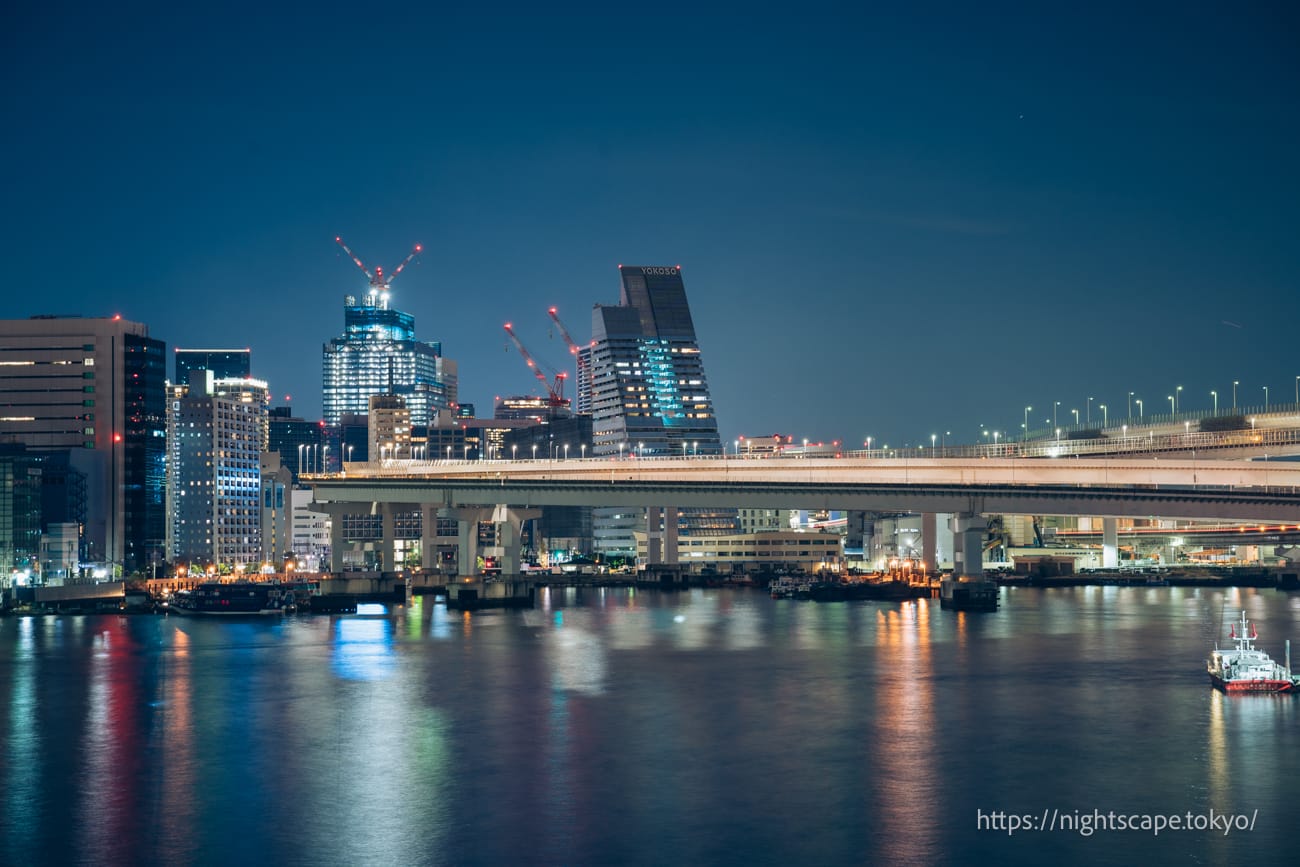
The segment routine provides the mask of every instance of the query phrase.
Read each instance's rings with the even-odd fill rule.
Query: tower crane
[[[535,376],[546,390],[548,397],[548,405],[554,409],[565,405],[563,394],[563,383],[568,374],[560,372],[554,375],[554,385],[548,380],[546,375],[541,371],[531,355],[514,332],[511,323],[506,323],[503,328]]]
[[[374,306],[377,298],[380,302],[380,306],[386,309],[392,281],[396,278],[415,256],[422,252],[422,245],[416,244],[406,258],[389,275],[385,275],[382,267],[377,267],[373,274],[353,251],[342,241],[340,236],[336,236],[335,241],[345,252],[366,276],[369,282],[369,290],[366,297],[367,306]]]
[[[553,306],[548,309],[549,316],[557,327],[570,352],[574,356],[577,374],[577,379],[580,396],[587,380],[585,369],[585,361],[580,348],[573,339],[558,316],[557,308]]]

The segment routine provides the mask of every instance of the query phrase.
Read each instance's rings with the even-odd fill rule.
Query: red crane
[[[347,254],[357,266],[367,277],[369,281],[370,290],[367,295],[367,302],[373,306],[375,296],[380,298],[386,308],[392,282],[415,256],[422,252],[422,245],[416,244],[406,258],[395,268],[391,274],[385,277],[382,267],[377,267],[373,274],[337,235],[335,241]]]
[[[557,327],[570,352],[574,357],[576,366],[578,387],[581,392],[586,381],[584,359],[581,353],[581,349],[573,339],[559,318],[556,307],[550,307],[548,311],[550,317]]]
[[[554,374],[554,385],[549,381],[520,340],[515,334],[510,323],[505,323],[504,329],[535,376],[546,390],[548,397],[548,405],[552,407],[561,407],[565,405],[563,394],[563,381],[568,375],[562,372]]]

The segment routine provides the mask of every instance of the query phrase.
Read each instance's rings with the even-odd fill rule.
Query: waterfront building
[[[83,559],[124,568],[127,572],[140,571],[161,556],[165,524],[165,343],[149,337],[147,326],[121,319],[42,316],[24,320],[0,320],[0,404],[6,408],[0,419],[0,441],[23,443],[34,452],[66,453],[66,463],[84,491]]]
[[[178,348],[174,350],[175,360],[175,374],[174,383],[180,385],[189,384],[192,371],[209,370],[213,379],[243,379],[251,376],[251,349],[184,349]]]
[[[593,310],[590,351],[580,350],[589,379],[593,455],[645,458],[668,456],[721,455],[722,448],[699,346],[679,266],[620,266],[621,294],[618,306],[597,305]],[[610,556],[631,556],[635,553],[632,531],[644,528],[644,519],[621,509],[597,509],[595,516],[597,551]],[[678,532],[682,536],[733,534],[738,529],[735,510],[681,509]],[[580,408],[588,404],[580,397]]]
[[[285,558],[292,556],[293,506],[292,496],[293,474],[289,467],[285,466],[277,452],[263,452],[260,457],[261,508],[260,521],[262,547],[260,559],[264,565],[270,564],[278,570]]]
[[[167,553],[172,562],[204,563],[237,569],[262,561],[261,438],[266,427],[264,405],[228,391],[219,395],[207,375],[202,386],[175,386],[168,402],[168,500]]]
[[[779,568],[796,569],[813,572],[825,569],[838,569],[841,561],[841,536],[837,533],[785,531],[759,533],[678,539],[678,562],[685,568],[695,573],[716,571],[721,574]],[[648,553],[648,535],[641,530],[634,533],[639,560],[645,563]]]
[[[352,295],[345,299],[345,332],[323,346],[323,416],[328,425],[340,424],[345,413],[366,414],[371,395],[390,394],[402,396],[410,412],[412,425],[428,425],[438,409],[451,409],[457,402],[457,370],[455,362],[443,357],[440,342],[421,342],[415,338],[414,316],[389,306],[388,292],[367,294],[360,305]]]
[[[0,444],[0,583],[26,584],[33,581],[33,576],[39,576],[39,561],[41,537],[41,504],[42,456],[19,444]]]

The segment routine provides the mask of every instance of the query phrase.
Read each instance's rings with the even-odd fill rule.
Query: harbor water
[[[452,614],[431,599],[343,616],[306,615],[236,620],[114,615],[0,618],[0,864],[201,864],[406,865],[1293,864],[1292,832],[1300,805],[1300,696],[1223,695],[1209,687],[1204,657],[1243,610],[1258,627],[1258,646],[1281,661],[1285,639],[1300,639],[1300,594],[1270,590],[1163,587],[1004,588],[997,613],[943,612],[935,601],[817,603],[771,599],[761,591],[716,589],[664,592],[627,589],[541,591],[536,609]],[[1146,829],[1118,829],[1120,819],[1151,817]]]

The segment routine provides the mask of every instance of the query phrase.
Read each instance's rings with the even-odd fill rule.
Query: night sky
[[[803,439],[896,445],[979,440],[981,428],[1018,431],[1029,404],[1031,428],[1076,409],[1120,423],[1131,391],[1155,414],[1181,384],[1180,410],[1229,407],[1234,379],[1242,406],[1294,401],[1300,327],[1300,7],[1293,3],[859,4],[301,4],[81,4],[20,2],[10,6],[3,39],[5,319],[44,313],[115,315],[142,322],[171,348],[252,347],[254,371],[306,418],[320,417],[321,344],[341,332],[343,295],[364,295],[365,278],[333,243],[338,234],[369,264],[393,268],[418,241],[426,252],[394,282],[393,304],[416,315],[417,334],[460,363],[461,398],[489,416],[494,394],[536,393],[538,386],[500,328],[508,319],[536,357],[558,367],[569,359],[545,312],[553,304],[579,341],[590,336],[590,305],[618,303],[617,264],[681,264],[724,440],[779,431]]]

